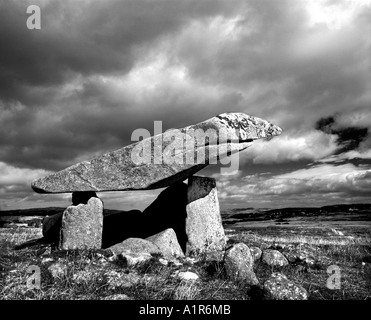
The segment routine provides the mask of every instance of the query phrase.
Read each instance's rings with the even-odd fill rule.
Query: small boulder
[[[48,270],[51,274],[54,279],[60,279],[66,276],[67,274],[67,266],[65,263],[61,262],[57,262],[52,264],[48,267]]]
[[[254,261],[256,261],[260,259],[262,255],[262,250],[260,248],[253,246],[255,247],[250,247],[250,251],[254,259]]]
[[[152,242],[151,241],[139,238],[129,238],[125,240],[108,248],[107,250],[112,252],[113,254],[118,255],[122,253],[129,253],[140,254],[144,253],[149,254],[161,254],[161,251],[157,245],[156,245]]]
[[[161,232],[146,239],[156,245],[160,250],[164,257],[170,260],[172,260],[175,256],[175,258],[180,257],[184,257],[184,254],[181,248],[177,239],[177,237],[174,230],[170,228],[167,229]]]
[[[269,279],[265,282],[263,287],[265,292],[266,299],[279,300],[308,300],[308,294],[306,290],[301,286],[296,284],[290,280],[284,275],[280,273],[273,273]]]
[[[272,266],[281,266],[279,267],[285,266],[289,264],[287,260],[283,254],[277,250],[267,249],[268,250],[264,250],[262,254],[262,261],[266,263],[267,265]]]
[[[42,259],[41,262],[42,265],[46,264],[50,262],[53,262],[54,260],[54,259],[50,257],[46,257]]]
[[[284,254],[288,261],[293,264],[298,263],[303,263],[309,265],[307,266],[311,266],[316,263],[315,254],[306,250],[294,249]]]
[[[258,280],[253,270],[254,260],[249,248],[245,243],[239,243],[234,245],[226,251],[224,259],[224,265],[228,276],[233,279],[237,281],[243,281],[250,285],[258,285]]]
[[[128,267],[134,267],[137,265],[145,262],[151,260],[152,257],[151,254],[143,252],[144,253],[135,253],[127,252],[123,252],[118,256],[120,260],[124,262],[124,264]]]
[[[158,261],[159,261],[159,263],[165,266],[167,266],[169,262],[168,261],[168,260],[160,258]]]
[[[184,272],[179,272],[176,276],[182,280],[186,280],[187,281],[191,280],[193,281],[199,279],[199,277],[196,273],[188,271]]]

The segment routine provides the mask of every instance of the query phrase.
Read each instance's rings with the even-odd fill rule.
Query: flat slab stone
[[[156,245],[161,251],[164,257],[170,260],[174,259],[176,257],[184,257],[184,254],[180,246],[178,241],[177,236],[174,230],[170,228],[167,229],[157,234],[147,238],[146,240],[150,241]]]
[[[187,195],[188,199],[188,203],[186,207],[187,216],[186,221],[186,232],[188,239],[186,247],[186,255],[196,255],[203,253],[219,252],[223,251],[226,243],[224,230],[220,213],[219,203],[217,195],[216,184],[215,179],[197,176],[193,176],[188,179],[188,191]]]
[[[59,246],[61,250],[84,249],[100,249],[102,245],[103,214],[103,204],[101,200],[93,197],[89,199],[88,204],[80,204],[76,206],[69,206],[64,212],[62,218],[60,234],[60,241]]]
[[[215,163],[225,157],[245,149],[250,146],[254,140],[279,135],[282,131],[279,127],[259,118],[240,113],[225,113],[202,122],[180,129],[169,130],[164,133],[153,136],[88,161],[84,161],[69,167],[63,170],[33,181],[31,185],[35,192],[42,193],[63,193],[79,191],[100,191],[142,190],[166,187],[178,181],[183,181],[210,163]],[[209,139],[204,139],[206,134]]]
[[[137,254],[145,253],[152,254],[161,254],[161,252],[157,245],[152,242],[151,241],[139,238],[129,238],[119,243],[114,245],[108,248],[107,250],[109,250],[116,255],[127,252]]]

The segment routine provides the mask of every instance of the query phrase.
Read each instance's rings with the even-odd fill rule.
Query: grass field
[[[113,298],[119,294],[124,294],[133,299],[206,300],[245,300],[262,299],[261,286],[251,288],[243,283],[235,283],[227,278],[221,263],[207,261],[201,257],[197,262],[185,258],[180,265],[169,262],[166,266],[161,263],[158,256],[154,256],[152,260],[136,268],[128,268],[119,261],[111,261],[110,257],[104,250],[63,252],[55,251],[47,245],[39,245],[15,251],[13,246],[41,237],[41,228],[0,228],[0,299],[96,299]],[[288,257],[301,257],[301,259],[289,259],[290,265],[283,267],[270,267],[259,261],[255,262],[254,270],[261,285],[275,271],[280,271],[296,283],[301,285],[309,292],[309,299],[324,300],[370,300],[371,286],[371,270],[370,263],[365,262],[371,255],[371,234],[370,221],[339,221],[335,219],[323,221],[317,219],[291,218],[280,222],[272,221],[243,222],[226,225],[226,234],[230,243],[243,242],[250,246],[277,249]],[[328,267],[336,265],[340,270],[341,288],[332,290],[325,285],[331,274],[327,273]],[[39,289],[28,288],[27,283],[32,275],[27,272],[30,266],[40,267],[41,285]],[[199,281],[187,282],[176,277],[178,271],[193,271],[199,275]],[[56,263],[62,266],[63,272],[54,278],[48,268]]]

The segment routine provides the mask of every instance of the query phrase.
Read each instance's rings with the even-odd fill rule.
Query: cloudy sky
[[[71,195],[40,195],[33,192],[29,183],[34,179],[103,153],[117,149],[131,143],[131,132],[140,127],[153,132],[153,120],[162,120],[164,129],[181,127],[202,121],[223,112],[242,112],[269,120],[284,129],[283,134],[269,141],[259,141],[239,155],[239,171],[234,175],[221,175],[218,166],[209,167],[199,173],[217,178],[219,197],[222,207],[251,207],[318,206],[337,203],[371,202],[371,1],[353,0],[221,0],[154,0],[104,1],[0,0],[0,209],[6,209],[70,205]],[[161,190],[145,192],[112,192],[99,194],[107,208],[129,209],[144,208]],[[27,29],[27,7],[33,4],[41,8],[41,30]]]

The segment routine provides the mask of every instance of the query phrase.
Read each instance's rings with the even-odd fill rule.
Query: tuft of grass
[[[200,291],[199,286],[197,281],[181,281],[177,287],[175,289],[173,297],[174,300],[199,300]]]

